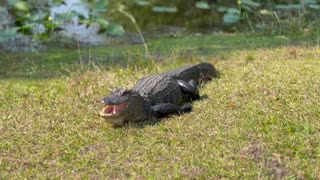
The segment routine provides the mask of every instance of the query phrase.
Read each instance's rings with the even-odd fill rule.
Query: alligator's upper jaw
[[[118,105],[108,105],[104,107],[100,113],[100,116],[107,117],[109,117],[118,116],[121,111],[127,107],[128,103],[126,102],[123,103]]]

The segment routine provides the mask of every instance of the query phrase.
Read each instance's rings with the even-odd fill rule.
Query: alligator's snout
[[[101,101],[101,103],[108,105],[114,104],[118,104],[119,102],[118,103],[119,99],[118,97],[118,99],[113,97],[105,97],[107,98],[103,98]]]

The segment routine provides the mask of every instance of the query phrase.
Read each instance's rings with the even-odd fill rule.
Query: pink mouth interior
[[[124,102],[126,103],[123,103],[119,105],[110,105],[106,106],[103,110],[103,113],[106,115],[110,115],[108,116],[112,115],[115,115],[116,114],[123,109],[127,107],[128,103]]]

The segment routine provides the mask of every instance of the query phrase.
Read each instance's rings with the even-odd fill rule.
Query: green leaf
[[[110,24],[106,29],[108,34],[116,36],[120,36],[124,34],[125,31],[124,30],[122,26],[117,24]]]
[[[53,3],[56,4],[65,4],[65,0],[53,0]]]
[[[273,11],[265,10],[267,9],[263,9],[259,11],[261,13],[259,14],[266,15],[272,15],[275,13]]]
[[[300,4],[291,4],[289,5],[276,5],[275,8],[277,9],[284,10],[299,9],[303,8],[304,7]]]
[[[222,13],[227,11],[228,9],[228,8],[223,6],[219,6],[217,9],[218,12]]]
[[[240,18],[239,14],[230,13],[226,13],[223,18],[224,25],[225,24],[234,24],[239,23],[240,19]]]
[[[301,4],[290,4],[289,7],[291,9],[299,9],[303,8],[303,5]]]
[[[300,0],[301,3],[306,4],[317,4],[317,0]]]
[[[244,5],[245,4],[252,7],[259,7],[262,5],[260,3],[252,1],[253,0],[242,0],[242,4]]]
[[[2,13],[6,12],[7,9],[5,7],[1,6],[0,7],[0,13]]]
[[[6,41],[10,39],[11,38],[12,38],[16,37],[17,33],[17,29],[19,28],[13,28],[5,30],[0,30],[0,42]]]
[[[23,1],[18,1],[20,2],[16,2],[14,5],[14,7],[16,10],[23,11],[29,11],[30,7],[30,6],[27,2]]]
[[[255,27],[259,29],[267,29],[267,26],[264,24],[255,24]]]
[[[31,24],[27,24],[18,28],[18,32],[23,33],[21,34],[31,35],[32,33],[32,27],[35,25]]]
[[[7,0],[8,5],[10,6],[14,6],[14,4],[18,2],[18,0]]]
[[[42,34],[38,34],[34,36],[34,40],[38,41],[43,40],[45,40],[49,38],[50,37],[49,33],[40,33]]]
[[[29,21],[31,17],[30,13],[25,14],[27,15],[21,16],[16,18],[15,23],[16,24],[24,24],[24,22]]]
[[[99,0],[99,1],[95,3],[95,10],[99,12],[106,12],[107,10],[108,0]]]
[[[141,0],[136,0],[135,3],[140,6],[146,6],[150,5],[150,2],[149,1]]]
[[[208,3],[207,2],[199,1],[201,2],[196,2],[196,5],[195,6],[200,9],[210,9],[210,7]]]
[[[50,12],[47,12],[42,18],[43,21],[51,21],[51,19]]]
[[[54,19],[57,21],[71,21],[75,15],[73,12],[66,12],[68,13],[56,14]]]
[[[240,13],[239,9],[235,8],[229,8],[227,11],[228,14],[236,14],[240,15]]]
[[[243,4],[242,9],[247,10],[249,12],[253,12],[252,8],[250,6]]]
[[[177,8],[175,7],[168,7],[154,6],[152,9],[153,12],[162,13],[175,13],[177,12]]]
[[[319,8],[320,10],[320,5],[313,4],[309,4],[309,8],[318,10]]]
[[[100,28],[107,29],[107,28],[110,24],[107,20],[100,18],[96,20],[98,21],[97,22],[100,26]]]

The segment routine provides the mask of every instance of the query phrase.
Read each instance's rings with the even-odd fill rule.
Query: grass
[[[158,66],[142,65],[145,61],[139,47],[92,48],[92,66],[79,71],[79,59],[76,51],[61,50],[31,55],[20,54],[16,55],[8,54],[3,57],[0,82],[0,174],[1,179],[42,178],[122,178],[160,179],[165,178],[198,178],[202,179],[223,178],[237,179],[284,178],[315,179],[320,176],[320,112],[319,108],[320,96],[320,51],[318,45],[311,42],[275,37],[253,37],[242,35],[218,35],[220,36],[190,37],[179,39],[164,39],[150,42],[151,54],[165,57],[162,61],[158,60]],[[191,113],[180,116],[172,116],[153,126],[114,128],[96,115],[103,106],[96,101],[109,93],[114,87],[131,87],[137,79],[150,74],[163,71],[186,64],[192,64],[203,60],[213,63],[221,73],[221,77],[201,87],[200,93],[208,97],[194,104],[194,109]],[[88,50],[82,50],[84,63],[90,62],[85,57]],[[134,65],[134,59],[140,56],[137,60],[138,65]],[[129,65],[124,65],[128,59]]]

